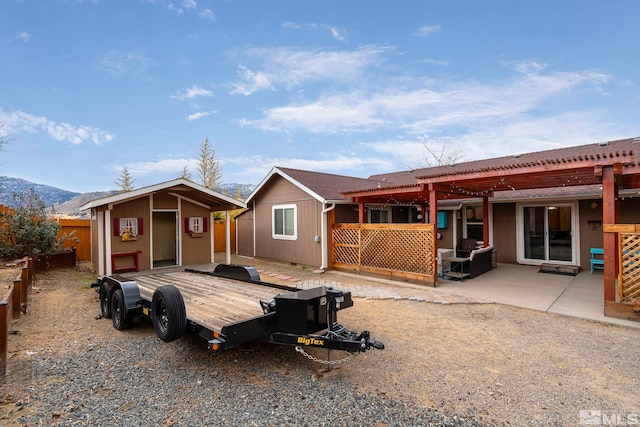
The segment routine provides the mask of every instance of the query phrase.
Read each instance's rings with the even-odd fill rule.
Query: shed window
[[[277,206],[274,206],[272,210],[272,237],[275,239],[284,239],[293,240],[297,239],[297,209],[296,205],[281,205]]]
[[[207,231],[207,217],[185,217],[184,225],[186,233],[193,234],[193,233],[197,234],[206,233]]]
[[[121,235],[127,232],[131,235],[137,235],[137,218],[120,218],[120,231]]]

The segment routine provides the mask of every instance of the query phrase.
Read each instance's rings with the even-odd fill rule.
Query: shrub
[[[16,209],[8,213],[0,213],[0,224],[2,228],[2,238],[0,242],[0,256],[14,258],[34,254],[54,252],[62,248],[62,240],[57,237],[59,226],[57,222],[47,216],[44,203],[33,189],[22,193],[14,195]]]

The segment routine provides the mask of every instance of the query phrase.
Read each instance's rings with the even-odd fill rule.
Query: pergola
[[[359,222],[365,223],[365,205],[371,203],[387,203],[391,200],[397,203],[428,205],[432,224],[436,221],[439,201],[457,199],[482,198],[484,214],[483,239],[486,245],[489,240],[488,211],[488,200],[497,192],[591,185],[598,184],[602,186],[603,224],[617,224],[619,220],[619,209],[618,192],[622,189],[640,189],[640,163],[635,157],[634,149],[640,146],[640,138],[611,142],[487,160],[426,169],[421,173],[415,175],[413,184],[366,189],[342,193],[353,202],[359,204]],[[604,233],[603,240],[605,253],[604,276],[604,292],[605,306],[615,304],[616,294],[616,281],[619,265],[616,233]]]

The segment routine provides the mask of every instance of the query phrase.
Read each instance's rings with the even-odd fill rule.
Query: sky
[[[195,182],[201,182],[197,168],[201,145],[207,137],[220,163],[223,183],[259,184],[274,166],[362,177],[434,164],[430,152],[466,161],[640,136],[640,1],[634,0],[480,0],[414,1],[342,0],[307,1],[293,0],[1,0],[0,5],[0,138],[6,142],[0,155],[0,174],[81,193],[117,189],[116,182],[126,166],[136,189],[177,178],[186,166]]]

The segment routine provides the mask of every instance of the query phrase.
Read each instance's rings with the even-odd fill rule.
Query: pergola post
[[[430,219],[429,223],[434,225],[434,229],[437,233],[434,233],[434,237],[433,252],[433,267],[432,271],[435,272],[434,276],[437,280],[438,274],[437,256],[438,252],[437,231],[437,214],[438,210],[437,203],[437,198],[436,185],[432,183],[428,183],[428,195],[430,214]]]
[[[616,283],[618,264],[618,250],[617,233],[604,233],[603,239],[604,253],[604,301],[615,302],[616,298]],[[618,211],[618,189],[615,178],[614,166],[607,166],[602,168],[602,189],[603,211],[603,224],[614,224],[618,223],[619,214]]]
[[[366,205],[365,204],[363,201],[359,201],[358,204],[358,220],[360,224],[362,224],[366,223],[365,208]]]
[[[483,200],[483,246],[485,247],[489,246],[489,206],[488,197],[484,195]]]

